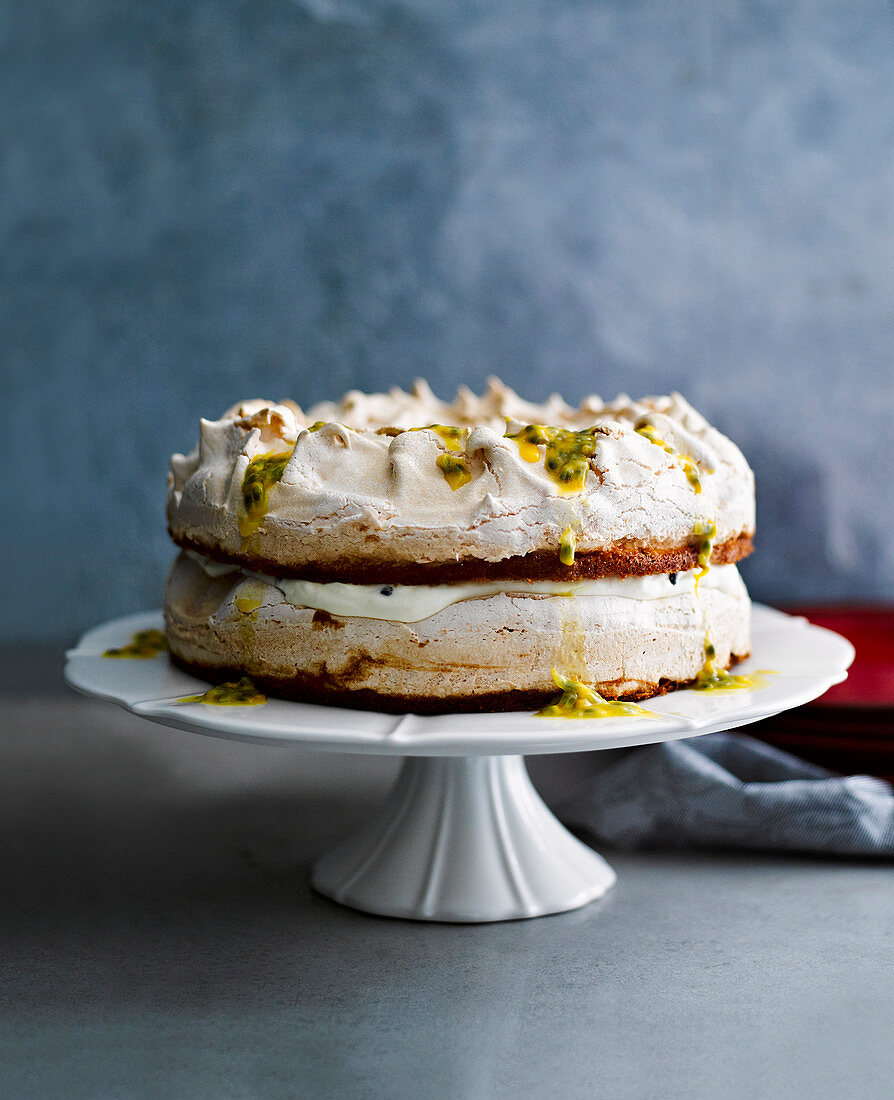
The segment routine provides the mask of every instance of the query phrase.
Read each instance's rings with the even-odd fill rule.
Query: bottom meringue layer
[[[642,578],[618,579],[601,591],[583,590],[560,595],[533,591],[500,591],[458,601],[417,622],[332,614],[328,611],[295,605],[273,582],[239,572],[211,576],[200,564],[181,553],[171,569],[165,596],[166,629],[172,654],[180,664],[213,681],[234,672],[251,676],[269,692],[295,698],[396,711],[530,709],[555,696],[552,669],[591,685],[606,698],[643,699],[693,681],[704,664],[706,635],[716,650],[715,668],[725,668],[750,652],[750,600],[735,566],[714,567],[712,583],[696,587],[685,573],[676,585],[665,579],[657,592],[643,593]]]

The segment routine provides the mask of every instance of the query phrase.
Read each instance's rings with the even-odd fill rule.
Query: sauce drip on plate
[[[168,645],[166,637],[163,631],[156,629],[148,629],[134,633],[130,643],[120,647],[108,649],[103,653],[103,657],[112,658],[127,658],[146,659],[153,658],[168,650]]]
[[[654,718],[655,715],[634,703],[606,700],[591,688],[579,681],[561,676],[556,669],[552,669],[552,677],[561,694],[553,703],[536,712],[536,716],[551,718],[589,719],[627,717]]]
[[[178,703],[201,703],[214,706],[252,706],[264,704],[268,701],[247,676],[235,682],[225,682],[215,686],[202,694],[183,697],[177,700]]]
[[[771,670],[758,670],[749,674],[736,674],[715,667],[716,650],[710,639],[706,639],[705,648],[705,663],[697,675],[693,688],[700,691],[758,690],[769,685],[768,676],[776,674]]]

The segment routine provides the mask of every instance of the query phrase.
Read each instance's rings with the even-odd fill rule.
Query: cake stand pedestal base
[[[382,809],[369,821],[318,860],[313,868],[312,885],[321,893],[345,905],[376,914],[422,920],[457,922],[483,922],[534,917],[578,908],[606,893],[616,880],[615,872],[602,858],[570,834],[545,805],[529,780],[522,755],[461,757],[407,757]]]

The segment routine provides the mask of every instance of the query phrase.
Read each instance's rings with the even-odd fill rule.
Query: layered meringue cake
[[[263,692],[302,700],[399,712],[536,709],[555,697],[557,681],[586,684],[605,699],[640,700],[721,672],[750,652],[750,602],[735,563],[751,551],[754,531],[754,477],[737,446],[709,425],[679,394],[633,401],[623,394],[608,404],[594,395],[573,409],[557,396],[535,406],[493,379],[482,397],[462,388],[451,403],[438,400],[424,383],[383,394],[348,393],[341,401],[302,409],[291,401],[246,400],[214,421],[202,420],[196,450],[172,457],[167,511],[170,535],[181,551],[167,580],[165,626],[173,659],[181,666],[213,682],[247,675]]]

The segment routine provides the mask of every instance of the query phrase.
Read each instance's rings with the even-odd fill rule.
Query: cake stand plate
[[[142,718],[187,731],[245,741],[407,757],[392,790],[376,815],[317,861],[311,874],[314,888],[337,901],[376,914],[426,920],[473,922],[526,918],[574,909],[602,896],[616,881],[615,873],[602,857],[571,835],[546,807],[529,780],[521,754],[573,752],[626,747],[689,737],[744,725],[810,701],[844,679],[855,652],[849,642],[830,631],[766,607],[754,605],[753,656],[736,671],[774,670],[764,688],[711,694],[685,689],[644,703],[651,717],[586,720],[542,719],[528,712],[455,714],[437,716],[395,715],[272,699],[262,706],[224,708],[177,700],[206,691],[208,685],[174,667],[165,655],[149,659],[106,659],[103,651],[127,643],[136,631],[163,626],[160,611],[120,618],[89,631],[67,656],[65,680],[81,693],[115,702]]]

